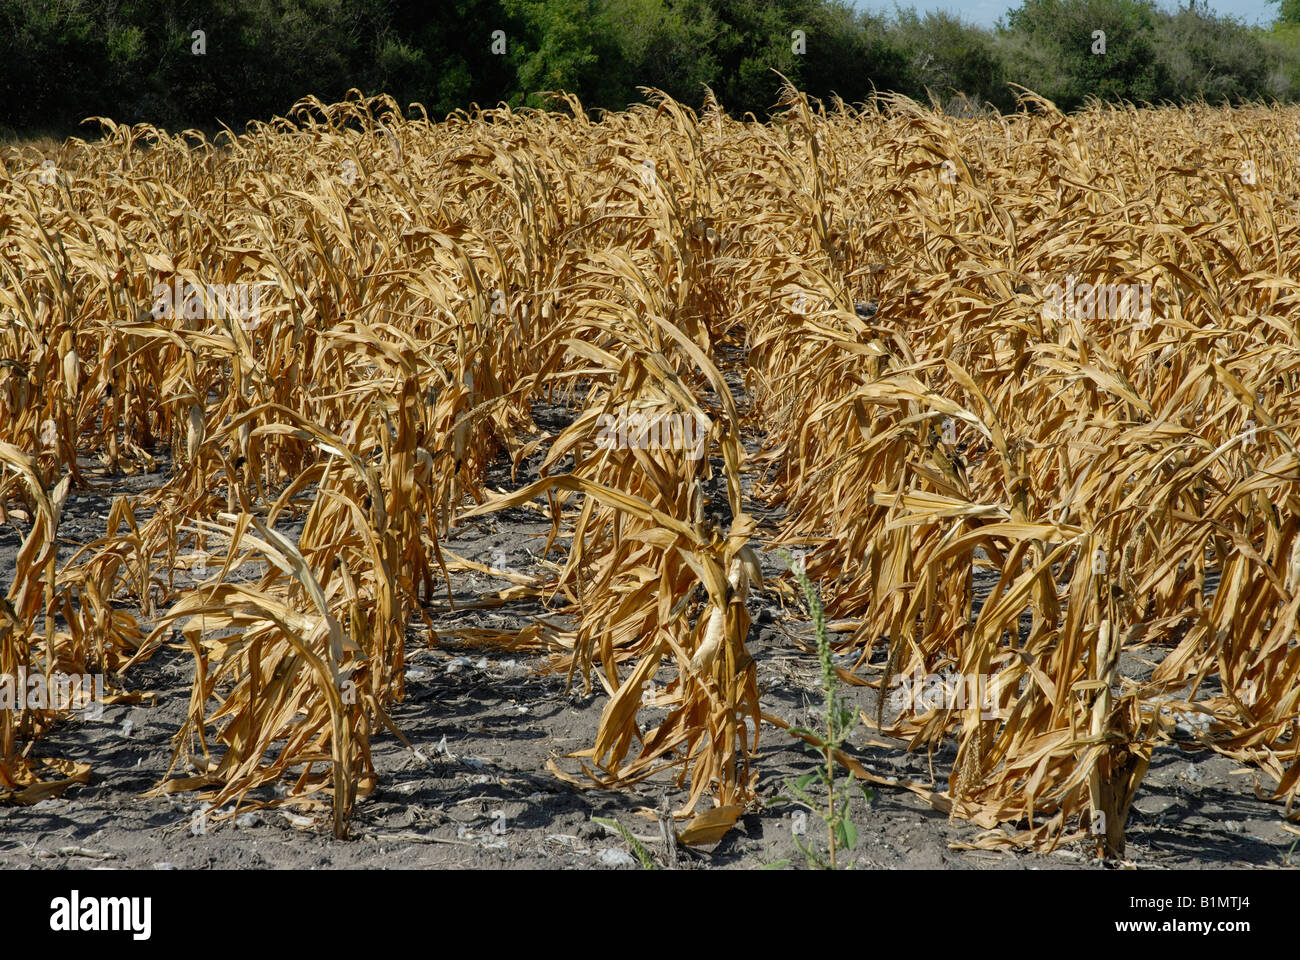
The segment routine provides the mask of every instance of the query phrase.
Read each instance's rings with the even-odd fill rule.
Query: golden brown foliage
[[[947,791],[924,791],[935,805],[986,826],[1028,822],[1018,837],[992,831],[978,842],[1055,844],[1086,817],[1104,854],[1121,855],[1128,806],[1176,710],[1213,716],[1206,744],[1259,767],[1289,806],[1300,789],[1299,502],[1296,303],[1300,249],[1293,109],[1088,110],[1068,118],[1032,96],[1017,116],[955,121],[894,97],[828,112],[790,90],[778,122],[739,124],[713,108],[698,117],[666,98],[593,123],[571,97],[567,113],[480,111],[437,123],[404,117],[391,100],[304,101],[290,118],[214,143],[105,121],[103,141],[65,143],[53,168],[17,150],[0,159],[0,509],[24,509],[31,519],[0,622],[0,669],[124,671],[175,635],[196,663],[191,707],[164,790],[203,788],[218,806],[287,777],[293,803],[323,789],[343,836],[355,800],[375,787],[369,736],[403,693],[403,643],[449,573],[438,539],[458,520],[545,498],[555,541],[573,544],[552,578],[516,588],[573,617],[569,632],[548,623],[521,638],[555,650],[559,665],[609,694],[595,743],[577,755],[589,780],[614,788],[672,768],[689,787],[687,840],[714,840],[754,801],[760,716],[745,597],[762,586],[742,480],[763,467],[752,494],[786,513],[772,540],[805,545],[830,616],[851,622],[842,644],[863,654],[851,678],[882,687],[877,722],[919,747],[955,734],[960,752]],[[145,496],[117,498],[103,538],[59,566],[53,549],[63,503],[94,473],[152,469],[159,446],[172,464],[167,482]],[[0,798],[34,802],[85,770],[41,771],[24,748],[54,717],[0,713]],[[972,702],[885,716],[885,696],[898,675],[949,672],[992,679],[997,710]],[[705,425],[700,453],[600,443],[602,417],[631,409]],[[1045,310],[1052,284],[1083,283],[1150,289],[1152,317]],[[264,284],[257,317],[230,316],[207,294],[202,310],[155,311],[155,285]],[[507,495],[485,488],[486,469],[502,453],[515,465],[542,449],[541,479]],[[650,730],[637,718],[648,683],[667,664],[676,678],[653,695],[669,716]],[[538,429],[531,412],[541,399],[569,404],[577,417],[556,436]],[[306,515],[296,544],[274,529],[284,514]],[[206,558],[212,575],[178,588],[174,576]],[[875,643],[889,648],[883,678],[865,661]],[[978,569],[996,578],[977,596]],[[737,406],[737,377],[753,404]]]

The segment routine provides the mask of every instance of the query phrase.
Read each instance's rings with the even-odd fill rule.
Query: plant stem
[[[829,849],[830,867],[833,872],[836,868],[836,847],[834,831],[835,821],[834,767],[832,747],[828,745],[825,750],[827,765],[827,778],[828,802],[830,815],[827,821],[829,840]]]

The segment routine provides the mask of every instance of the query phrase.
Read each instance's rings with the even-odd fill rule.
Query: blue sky
[[[899,0],[899,7],[913,6],[920,12],[943,10],[958,13],[963,19],[985,27],[992,27],[1000,16],[1020,5],[1019,0]],[[1228,14],[1250,24],[1269,25],[1276,17],[1277,5],[1261,0],[1211,0],[1209,6],[1220,14]],[[850,0],[859,9],[892,12],[894,5],[893,0]],[[1183,4],[1172,0],[1156,0],[1160,5],[1168,9],[1175,9]]]

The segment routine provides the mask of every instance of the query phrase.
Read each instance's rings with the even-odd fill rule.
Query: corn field
[[[1129,807],[1179,715],[1200,715],[1203,745],[1251,768],[1256,794],[1300,820],[1300,456],[1291,433],[1300,423],[1300,109],[1279,107],[1091,108],[1068,116],[1026,91],[1020,113],[956,118],[891,95],[858,107],[815,103],[789,87],[773,123],[738,122],[710,103],[699,116],[665,97],[596,120],[564,94],[556,112],[473,110],[436,122],[385,97],[300,102],[288,117],[215,138],[98,120],[101,139],[67,141],[53,158],[14,148],[0,158],[0,508],[26,530],[0,611],[0,671],[105,673],[111,700],[140,699],[131,670],[171,643],[193,659],[193,691],[162,793],[192,790],[217,806],[318,805],[344,838],[357,804],[377,787],[372,737],[422,738],[394,723],[409,637],[430,635],[455,571],[483,568],[446,547],[455,525],[514,507],[542,514],[557,561],[477,600],[484,607],[535,601],[548,610],[523,631],[477,630],[476,641],[548,654],[550,668],[605,696],[595,742],[551,760],[550,774],[579,786],[619,789],[665,773],[687,792],[675,815],[685,843],[712,843],[758,805],[759,738],[789,738],[760,708],[747,602],[761,592],[797,606],[792,576],[762,576],[764,554],[797,546],[824,600],[846,682],[876,688],[880,707],[864,720],[918,750],[955,739],[958,755],[948,782],[891,784],[981,828],[971,845],[1046,848],[1085,837],[1103,857],[1122,857]],[[89,778],[87,764],[42,756],[38,741],[64,714],[24,708],[0,713],[0,801],[30,805]],[[58,558],[59,519],[71,493],[163,464],[167,480],[145,494],[116,496],[100,539]],[[948,673],[988,679],[993,703],[886,706],[904,677]],[[698,427],[697,446],[601,442],[602,423],[631,411]],[[536,481],[493,489],[488,468],[541,456]],[[652,727],[639,715],[654,676],[666,666],[673,678],[650,698],[667,716]],[[539,402],[566,407],[572,422],[553,432],[533,420]],[[884,784],[848,751],[841,760],[863,780]],[[288,516],[303,520],[296,542],[276,528]]]

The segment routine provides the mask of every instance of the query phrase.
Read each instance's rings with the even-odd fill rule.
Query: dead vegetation
[[[971,702],[868,718],[919,746],[955,735],[960,749],[950,784],[930,802],[990,829],[976,843],[1051,846],[1091,824],[1101,854],[1122,856],[1128,806],[1177,711],[1210,715],[1204,742],[1258,770],[1261,795],[1292,806],[1299,784],[1300,459],[1290,433],[1297,423],[1297,111],[1289,109],[1088,110],[1068,118],[1031,95],[1017,116],[953,120],[898,98],[826,111],[789,90],[778,123],[746,124],[663,100],[594,122],[571,97],[564,113],[481,111],[433,124],[385,99],[301,103],[292,117],[220,142],[104,122],[104,140],[63,144],[52,170],[35,153],[9,149],[0,166],[0,507],[31,518],[0,622],[0,670],[107,672],[129,698],[130,668],[173,639],[194,656],[195,688],[165,790],[202,790],[214,805],[329,804],[340,837],[356,801],[376,787],[368,744],[402,694],[407,631],[451,598],[441,539],[457,520],[538,502],[572,547],[541,581],[525,577],[484,603],[537,597],[557,615],[501,642],[545,647],[572,678],[608,694],[595,744],[551,765],[558,777],[615,788],[670,770],[688,787],[686,842],[716,840],[756,798],[753,765],[761,721],[745,598],[763,585],[756,550],[802,544],[843,650],[862,654],[849,679],[885,687],[914,672],[989,678],[996,710]],[[161,448],[175,468],[148,496],[117,498],[101,539],[59,565],[53,544],[68,491],[117,472],[151,469]],[[0,713],[0,800],[33,803],[88,775],[83,766],[36,760],[30,747],[56,716],[28,708]],[[708,424],[701,452],[598,443],[600,417],[629,407]],[[1046,309],[1051,288],[1077,282],[1149,290],[1151,314]],[[542,451],[541,479],[507,494],[487,489],[487,466],[504,454],[515,467]],[[741,494],[746,473],[758,498],[785,509],[782,528],[762,538]],[[209,285],[261,285],[260,311],[224,310]],[[652,696],[668,716],[650,730],[638,716],[648,684],[665,663],[676,677]],[[567,403],[577,418],[554,436],[532,421],[536,401]],[[1156,665],[1148,677],[1124,676],[1119,655],[1136,651]],[[726,379],[734,371],[754,401],[742,416]],[[974,570],[997,571],[991,594],[976,600]],[[158,311],[158,285],[196,295]],[[305,517],[296,543],[275,530],[287,514]],[[888,648],[886,669],[866,663],[872,647]]]

